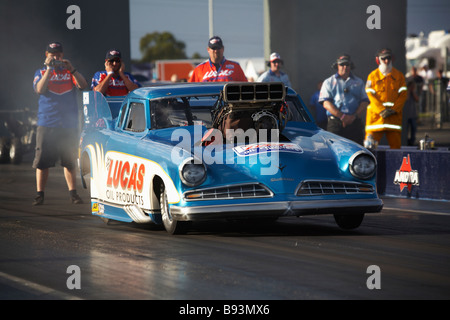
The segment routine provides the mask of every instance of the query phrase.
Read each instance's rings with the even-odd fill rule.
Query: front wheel
[[[183,234],[187,232],[188,222],[184,221],[180,221],[174,220],[171,214],[170,215],[170,210],[168,202],[167,192],[165,188],[164,184],[161,184],[160,203],[161,213],[163,224],[166,230],[170,234]]]
[[[354,229],[359,227],[360,226],[362,222],[364,217],[364,213],[360,214],[353,214],[349,215],[335,214],[334,215],[335,220],[338,226],[343,229],[348,230]]]

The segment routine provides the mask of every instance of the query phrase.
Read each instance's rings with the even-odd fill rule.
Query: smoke
[[[20,1],[14,0],[1,0],[0,5],[0,11],[2,15],[0,22],[0,41],[2,45],[0,71],[3,79],[0,88],[0,110],[14,110],[27,108],[37,111],[38,103],[38,96],[34,91],[32,85],[35,71],[43,66],[45,58],[45,50],[48,43],[55,41],[61,42],[64,47],[64,57],[70,60],[75,68],[85,77],[89,84],[93,75],[96,71],[104,69],[104,60],[106,51],[112,47],[121,48],[127,68],[131,69],[130,56],[129,1],[121,0],[79,0],[75,1],[63,0]],[[67,8],[74,4],[78,5],[81,12],[81,29],[68,29],[67,21],[71,15],[67,13]],[[109,23],[99,23],[99,17],[116,16],[120,12],[120,26],[114,27]]]

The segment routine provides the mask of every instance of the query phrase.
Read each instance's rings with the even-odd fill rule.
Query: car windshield
[[[152,128],[158,129],[191,125],[202,125],[208,128],[212,126],[211,112],[217,100],[218,96],[191,96],[189,97],[183,97],[155,100],[151,101],[150,105],[152,117]]]
[[[213,124],[212,113],[217,103],[219,95],[210,95],[208,96],[197,96],[175,97],[164,99],[152,100],[150,105],[153,129],[159,129],[192,125],[202,125],[209,129]],[[307,122],[311,121],[302,104],[296,96],[286,96],[287,110],[287,120],[295,122]]]

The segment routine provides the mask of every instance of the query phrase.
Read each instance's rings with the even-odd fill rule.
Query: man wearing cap
[[[377,68],[369,74],[366,85],[366,91],[371,103],[367,109],[366,126],[366,139],[370,141],[370,135],[373,140],[379,142],[385,133],[391,149],[401,149],[402,112],[407,96],[407,89],[404,75],[392,66],[392,50],[385,48],[379,51],[376,56]]]
[[[208,52],[210,59],[200,64],[194,69],[189,81],[190,82],[223,82],[234,81],[247,82],[247,79],[239,63],[225,59],[224,54],[224,47],[221,38],[217,36],[213,36],[208,42]]]
[[[286,86],[291,87],[291,83],[287,74],[281,71],[281,68],[283,64],[283,61],[278,53],[275,52],[270,55],[268,66],[271,68],[265,72],[258,77],[257,82],[283,82]]]
[[[37,70],[34,77],[33,87],[39,98],[35,157],[32,165],[36,170],[37,195],[32,205],[42,205],[44,201],[44,192],[49,174],[49,168],[54,166],[59,159],[64,169],[64,174],[72,203],[76,204],[83,203],[76,190],[76,171],[77,149],[79,136],[78,129],[78,115],[77,92],[74,88],[85,89],[88,85],[82,74],[67,59],[63,59],[63,48],[61,43],[53,42],[48,45],[45,54],[44,68]]]
[[[136,89],[141,86],[135,78],[129,72],[124,72],[125,68],[125,64],[123,63],[120,50],[115,49],[107,50],[105,61],[105,71],[97,71],[92,79],[91,88],[92,89],[101,93],[106,96],[123,96]]]
[[[319,103],[322,103],[328,117],[327,130],[331,132],[352,140],[362,145],[364,140],[364,125],[361,118],[366,110],[369,100],[365,91],[364,82],[353,74],[351,70],[355,67],[348,53],[338,57],[332,67],[338,71],[336,73],[324,81],[320,91],[319,99]]]

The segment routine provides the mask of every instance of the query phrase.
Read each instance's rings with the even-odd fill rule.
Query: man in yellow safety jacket
[[[376,62],[380,66],[369,74],[366,85],[366,92],[371,104],[367,107],[366,128],[366,141],[372,139],[379,142],[385,133],[391,149],[399,149],[401,145],[402,115],[403,106],[407,98],[407,89],[404,75],[392,66],[392,51],[386,48],[381,50],[377,53]]]

